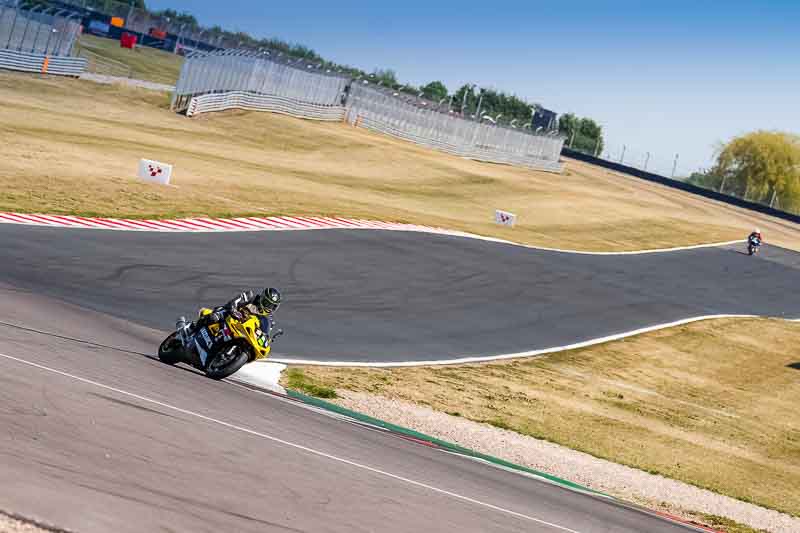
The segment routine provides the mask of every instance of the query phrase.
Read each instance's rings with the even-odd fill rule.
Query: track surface
[[[372,531],[647,532],[662,533],[684,531],[682,527],[599,498],[591,497],[355,425],[287,401],[225,382],[215,382],[186,369],[164,365],[144,356],[160,338],[159,332],[13,288],[0,286],[0,322],[23,322],[32,328],[51,331],[60,337],[0,324],[0,473],[0,508],[80,532],[173,531]],[[91,338],[107,347],[66,339]],[[114,345],[124,345],[135,351],[116,350]]]
[[[0,281],[12,286],[46,292],[48,296],[167,332],[179,314],[192,315],[199,306],[225,302],[241,289],[275,285],[283,290],[286,302],[276,318],[288,334],[281,338],[275,353],[284,358],[369,362],[418,361],[510,353],[560,346],[691,317],[714,314],[750,314],[800,318],[800,304],[793,294],[800,282],[800,254],[765,245],[759,257],[747,257],[741,246],[638,255],[598,256],[542,251],[460,237],[414,233],[356,230],[198,234],[137,233],[0,225],[0,248],[4,253]]]
[[[211,381],[190,370],[163,365],[149,357],[176,316],[205,303],[223,301],[241,288],[272,284],[283,287],[287,301],[279,316],[288,333],[283,350],[302,357],[402,359],[506,352],[564,343],[693,315],[722,312],[791,315],[798,310],[787,296],[799,279],[796,255],[768,247],[761,258],[747,258],[736,250],[712,249],[642,256],[596,257],[537,251],[461,238],[404,233],[327,231],[279,233],[168,235],[0,226],[4,262],[0,266],[0,484],[0,508],[78,531],[478,531],[673,532],[686,528],[607,500],[579,493],[421,445],[230,383]]]

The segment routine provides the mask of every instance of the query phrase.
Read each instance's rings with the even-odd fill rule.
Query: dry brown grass
[[[367,392],[426,405],[434,409],[507,428],[617,462],[684,481],[757,504],[800,515],[800,352],[800,324],[767,319],[710,321],[652,333],[612,343],[525,360],[461,366],[390,369],[346,369],[303,367],[306,380],[319,386]]]
[[[305,121],[267,113],[228,112],[189,119],[169,112],[165,95],[129,88],[62,79],[46,79],[0,72],[0,135],[3,139],[0,170],[0,210],[127,217],[214,216],[263,214],[338,215],[437,225],[526,243],[592,250],[619,250],[673,246],[742,238],[756,222],[765,228],[767,240],[800,249],[800,235],[789,225],[652,184],[618,176],[578,162],[569,162],[563,175],[479,163],[450,156],[339,124]],[[144,157],[175,164],[174,188],[137,182],[135,175],[138,159]],[[495,207],[518,213],[520,223],[513,230],[492,224]]]

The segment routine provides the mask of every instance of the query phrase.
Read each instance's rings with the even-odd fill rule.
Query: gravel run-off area
[[[657,510],[696,520],[692,512],[722,516],[754,528],[779,533],[800,532],[800,519],[657,475],[614,463],[555,444],[489,425],[438,412],[426,407],[373,395],[337,390],[338,398],[335,403],[352,410],[493,456],[572,481],[598,491]]]
[[[46,529],[25,521],[14,518],[4,513],[0,512],[0,533],[49,533],[58,530]]]

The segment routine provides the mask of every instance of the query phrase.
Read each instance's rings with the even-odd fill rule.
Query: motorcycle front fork
[[[176,323],[176,330],[179,339],[183,347],[186,348],[188,347],[190,342],[189,335],[189,330],[190,326],[187,322],[185,317],[182,316]]]

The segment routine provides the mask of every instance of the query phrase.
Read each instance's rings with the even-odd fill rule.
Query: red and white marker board
[[[139,178],[145,180],[165,185],[169,184],[172,171],[172,165],[167,164],[156,161],[144,159],[141,159],[139,165]]]
[[[516,221],[516,216],[515,214],[499,210],[495,210],[495,221],[497,224],[510,226],[513,227]]]

